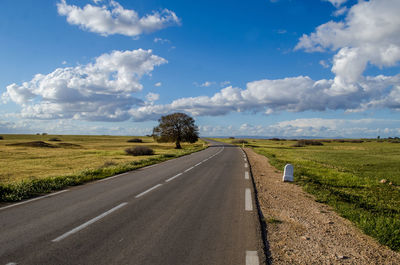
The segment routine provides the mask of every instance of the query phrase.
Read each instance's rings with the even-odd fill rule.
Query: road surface
[[[250,265],[263,264],[265,259],[263,252],[256,207],[248,165],[245,157],[240,148],[213,142],[213,146],[200,152],[77,187],[71,187],[66,190],[20,203],[3,206],[0,210],[0,265],[25,264],[140,264],[204,265],[243,264]]]

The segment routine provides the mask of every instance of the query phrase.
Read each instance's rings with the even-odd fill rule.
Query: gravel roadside
[[[282,183],[282,173],[270,165],[267,158],[255,153],[251,148],[245,148],[251,167],[252,172],[258,192],[258,197],[263,214],[267,223],[267,238],[273,264],[355,264],[359,265],[368,264],[400,264],[400,253],[395,252],[380,244],[370,237],[364,234],[349,221],[336,214],[329,206],[316,202],[313,196],[303,191],[301,187],[291,183]]]

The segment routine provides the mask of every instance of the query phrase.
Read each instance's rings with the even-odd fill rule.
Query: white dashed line
[[[244,167],[245,165],[245,168],[248,168],[248,163],[245,163]]]
[[[0,210],[2,210],[13,207],[24,204],[38,200],[52,196],[54,196],[68,191],[68,189],[65,190],[64,190],[57,192],[53,193],[43,196],[32,199],[17,203],[7,206],[0,208]]]
[[[17,265],[17,263],[13,262],[9,262],[11,263],[7,263],[6,265]]]
[[[249,178],[249,172],[246,171],[245,174],[245,179],[248,180]]]
[[[251,190],[248,188],[246,188],[245,193],[245,210],[248,211],[252,211],[253,209],[252,201],[251,196]]]
[[[182,175],[184,173],[180,173],[166,180],[165,182],[168,182]]]
[[[75,233],[87,227],[97,221],[103,218],[113,212],[126,205],[127,205],[127,202],[124,202],[102,214],[90,220],[79,226],[60,236],[52,240],[52,242],[58,242]]]
[[[161,186],[162,186],[162,184],[158,184],[149,189],[135,196],[135,198],[138,198],[155,189]]]
[[[246,265],[259,265],[259,260],[258,256],[257,251],[246,251]]]

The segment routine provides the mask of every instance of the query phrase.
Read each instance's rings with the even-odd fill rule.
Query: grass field
[[[183,144],[181,150],[174,149],[175,145],[171,143],[157,143],[150,137],[102,136],[50,135],[2,135],[4,139],[0,140],[0,201],[15,201],[62,188],[69,185],[77,185],[95,179],[102,178],[166,160],[204,149],[207,145],[201,140],[194,144]],[[130,156],[125,153],[124,149],[134,146],[146,146],[152,148],[155,154],[150,156]],[[33,147],[26,143],[41,141],[45,144],[39,144],[40,147]],[[141,138],[142,143],[126,142],[133,138]]]
[[[381,243],[395,250],[400,252],[400,143],[386,141],[366,140],[360,143],[351,142],[323,141],[321,146],[307,145],[303,147],[293,147],[298,141],[259,140],[247,139],[247,147],[253,148],[256,152],[269,158],[270,163],[281,171],[286,163],[291,163],[294,167],[295,182],[303,186],[306,191],[315,195],[317,201],[330,205],[342,216],[352,221],[367,234],[373,236]],[[225,143],[233,140],[224,139]]]

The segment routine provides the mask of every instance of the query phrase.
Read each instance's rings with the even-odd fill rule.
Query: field
[[[176,150],[173,143],[157,143],[150,137],[108,136],[40,135],[2,135],[3,139],[0,139],[0,201],[11,201],[23,199],[71,185],[77,185],[95,179],[102,178],[166,160],[200,150],[207,146],[202,140],[194,144],[183,144],[181,150]],[[150,156],[130,156],[125,153],[124,149],[134,146],[146,146],[153,149],[155,154]],[[142,139],[142,143],[126,142],[134,138]]]
[[[284,165],[290,162],[294,167],[295,183],[303,186],[304,190],[314,195],[317,201],[330,205],[342,216],[352,221],[367,234],[373,236],[382,244],[386,245],[395,250],[400,251],[400,143],[396,141],[381,140],[345,141],[337,141],[323,140],[318,142],[323,145],[308,145],[303,142],[280,140],[259,140],[247,139],[245,146],[253,148],[256,152],[269,158],[270,163],[276,168],[283,171]],[[233,142],[229,138],[224,142]],[[297,145],[302,147],[293,147]]]

